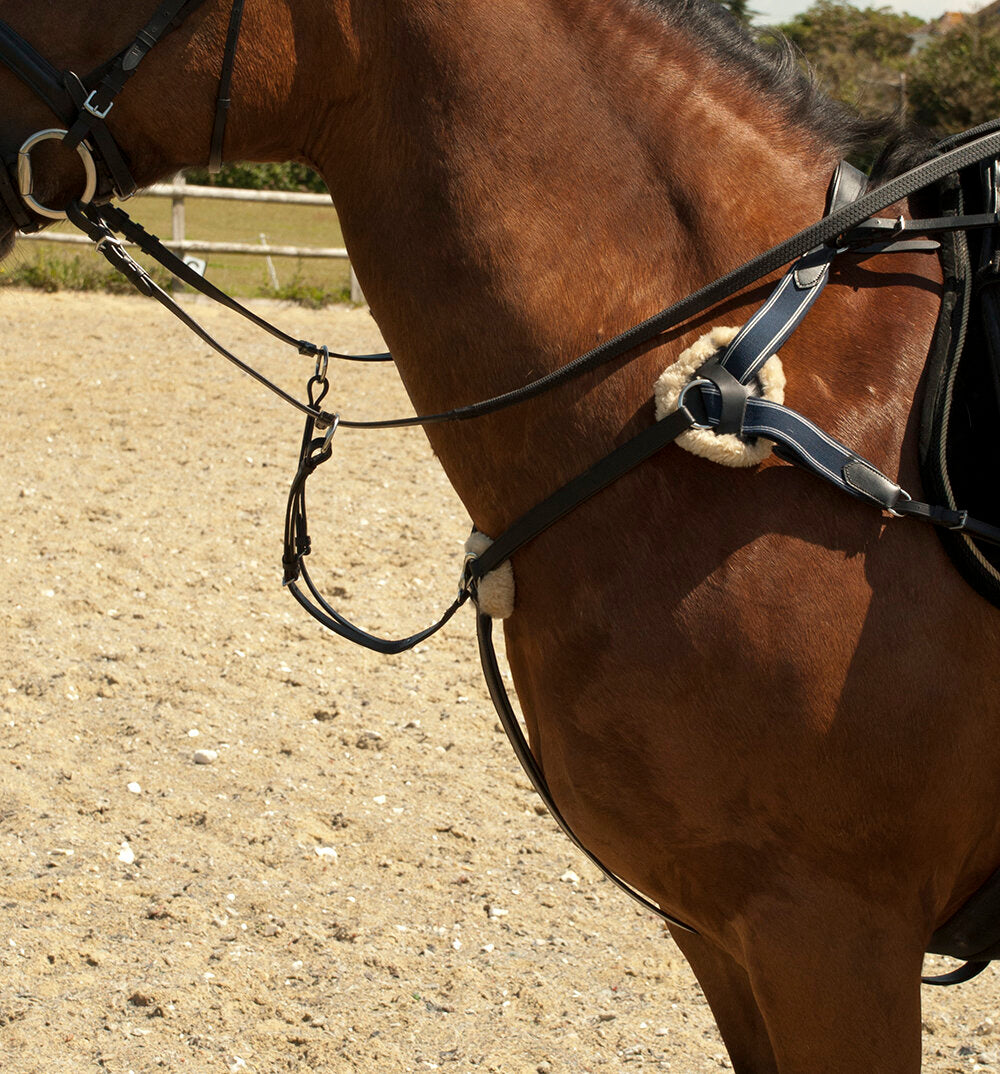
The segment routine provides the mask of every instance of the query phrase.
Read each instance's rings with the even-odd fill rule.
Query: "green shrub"
[[[193,184],[246,189],[327,193],[327,188],[321,177],[307,166],[295,163],[275,164],[230,163],[223,166],[218,175],[210,175],[206,169],[191,169],[186,172],[187,180]]]
[[[117,294],[135,294],[135,288],[121,275],[95,258],[76,255],[70,257],[39,251],[33,258],[20,263],[0,266],[0,286],[29,288],[50,293],[61,291],[103,292]],[[160,287],[169,288],[172,277],[161,268],[150,269],[150,275]]]

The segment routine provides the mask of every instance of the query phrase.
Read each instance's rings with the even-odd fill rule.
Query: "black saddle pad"
[[[948,235],[941,246],[946,288],[928,366],[920,436],[920,462],[927,499],[995,525],[1000,523],[1000,269],[1000,228]],[[995,605],[1000,607],[1000,549],[960,533],[939,530],[948,553],[966,580]],[[1000,171],[996,162],[975,166],[943,183],[941,214],[996,212]]]

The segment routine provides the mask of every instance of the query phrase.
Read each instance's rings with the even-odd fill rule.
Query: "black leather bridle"
[[[83,204],[108,200],[112,195],[125,200],[137,191],[127,158],[106,124],[117,97],[152,48],[202,6],[205,0],[165,0],[126,48],[83,78],[71,71],[59,71],[13,28],[0,20],[0,60],[50,108],[63,126],[39,130],[24,141],[14,157],[5,158],[0,173],[0,197],[20,231],[36,231],[50,220],[66,218],[66,210],[41,204],[34,196],[31,152],[42,141],[56,140],[79,154],[85,170],[85,187],[78,201]],[[230,89],[245,0],[233,0],[219,83],[208,167],[215,172],[221,167],[226,126],[230,102]]]

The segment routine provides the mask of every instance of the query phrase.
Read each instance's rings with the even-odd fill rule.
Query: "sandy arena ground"
[[[37,294],[0,291],[4,347],[2,651],[0,658],[0,1066],[5,1074],[211,1072],[576,1072],[623,1068],[689,1074],[729,1067],[705,1001],[669,936],[582,860],[541,809],[514,760],[481,684],[470,611],[411,655],[384,659],[325,636],[280,587],[281,526],[300,433],[298,417],[210,353],[156,306],[141,299]],[[335,602],[364,625],[401,635],[429,623],[452,597],[468,521],[419,432],[344,432],[311,491],[315,573]],[[1000,1070],[1000,1033],[994,1023],[1000,979],[991,968],[978,982],[952,990],[925,990],[925,1071]],[[378,331],[365,311],[268,309],[292,333],[348,349],[378,349]],[[393,369],[350,366],[336,372],[335,396],[351,416],[385,416],[407,412]],[[305,361],[217,309],[197,305],[196,315],[297,392],[309,371]],[[215,763],[195,764],[197,750],[215,751]]]

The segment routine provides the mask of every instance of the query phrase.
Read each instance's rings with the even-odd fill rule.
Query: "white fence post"
[[[183,259],[183,245],[185,238],[185,195],[186,179],[183,173],[179,173],[175,178],[174,182],[175,192],[171,195],[172,211],[172,241],[176,246],[179,254]],[[175,292],[182,290],[183,286],[180,280],[174,278],[171,284],[171,290]]]

